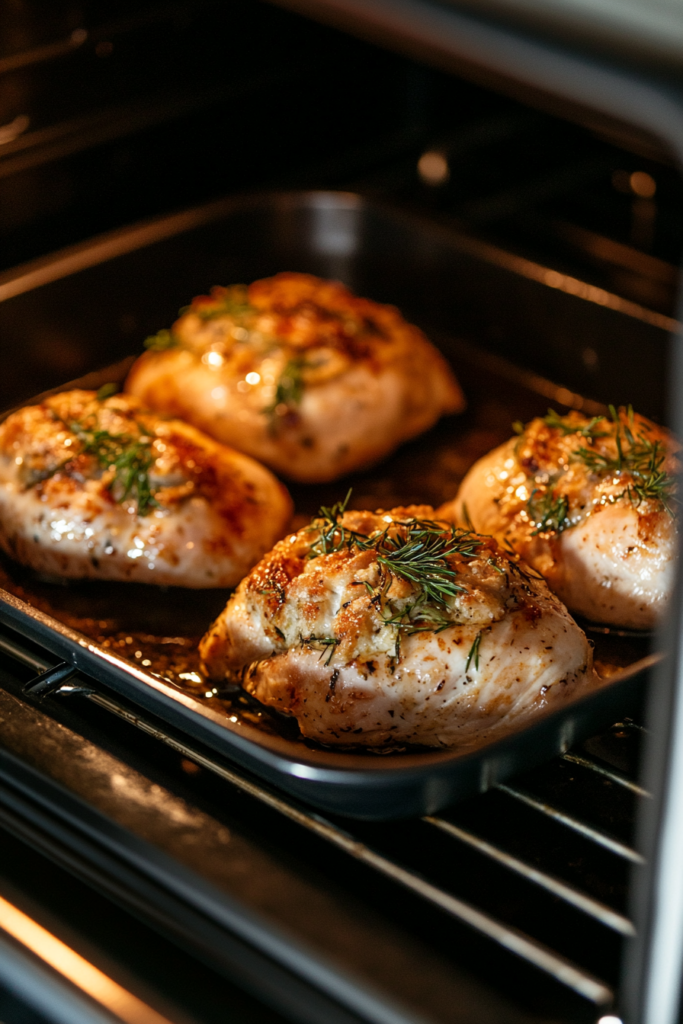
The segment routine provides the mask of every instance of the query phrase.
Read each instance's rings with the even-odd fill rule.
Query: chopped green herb
[[[385,624],[394,626],[408,635],[424,632],[439,632],[454,625],[453,620],[445,615],[441,609],[427,604],[428,600],[424,594],[419,594],[416,600],[406,606],[403,610],[384,618]]]
[[[248,287],[244,285],[234,285],[225,289],[220,297],[215,299],[215,306],[203,305],[195,307],[189,306],[180,310],[180,314],[193,310],[202,320],[209,320],[224,316],[228,316],[235,319],[240,319],[254,314],[257,310],[248,302]]]
[[[320,637],[312,634],[307,637],[300,636],[300,640],[301,646],[309,646],[313,647],[317,644],[322,646],[322,648],[319,661],[328,652],[324,662],[325,665],[329,665],[334,654],[336,648],[341,641],[333,637]]]
[[[470,532],[475,532],[466,504],[463,501],[462,508],[462,514],[465,524],[467,528]]]
[[[396,576],[412,583],[425,598],[440,606],[446,606],[448,598],[467,591],[454,581],[458,572],[446,560],[452,555],[463,554],[473,557],[479,544],[468,532],[457,530],[454,526],[447,532],[437,523],[426,520],[413,520],[406,523],[395,535],[386,530],[376,547],[378,562]]]
[[[271,403],[263,409],[263,413],[271,418],[272,423],[276,423],[275,416],[281,407],[293,408],[299,405],[303,397],[305,385],[303,372],[310,364],[301,356],[288,360],[277,383],[275,394]]]
[[[145,516],[158,504],[152,494],[149,476],[149,471],[155,460],[151,447],[151,442],[141,429],[141,436],[136,438],[126,434],[114,435],[105,430],[87,430],[79,423],[74,422],[67,424],[82,444],[84,453],[93,455],[101,469],[113,468],[115,472],[110,489],[116,501],[121,502],[130,497],[136,500],[138,515]]]
[[[666,451],[662,441],[649,439],[643,429],[635,436],[633,432],[633,409],[629,406],[627,410],[627,422],[623,423],[616,409],[610,405],[610,410],[615,426],[616,457],[606,455],[584,447],[579,448],[575,454],[592,472],[603,475],[627,473],[633,478],[619,497],[627,495],[635,506],[646,500],[658,500],[670,515],[674,515],[673,508],[675,481],[663,467],[666,457]]]
[[[285,591],[282,585],[278,583],[275,583],[271,586],[260,590],[259,593],[263,595],[269,594],[277,597],[280,606],[284,603],[286,596]]]
[[[481,630],[475,638],[467,656],[465,667],[465,672],[466,674],[469,670],[471,662],[474,661],[474,666],[477,671],[479,668],[479,654],[481,641],[483,630]]]
[[[527,505],[528,512],[536,526],[531,535],[534,536],[540,533],[552,531],[559,533],[571,525],[568,518],[569,502],[566,496],[562,495],[555,496],[550,489],[539,495],[539,491],[535,489],[532,493]]]
[[[111,383],[106,383],[99,388],[96,394],[97,401],[102,402],[120,391],[120,385],[116,383],[110,382]]]
[[[524,570],[519,561],[519,554],[512,545],[507,537],[503,537],[502,543],[507,552],[512,556],[508,564],[509,570],[517,575],[528,583],[533,579],[538,580],[544,580],[545,576],[533,570],[528,566]]]
[[[375,551],[378,564],[383,571],[382,583],[374,588],[368,581],[358,581],[358,585],[364,585],[386,624],[397,628],[396,655],[397,659],[401,633],[408,635],[425,631],[438,632],[454,624],[447,613],[449,600],[458,594],[467,592],[467,588],[457,583],[457,570],[448,559],[457,554],[466,558],[475,558],[482,543],[471,532],[429,520],[412,519],[390,522],[386,527],[371,534],[363,534],[344,525],[342,520],[352,493],[350,489],[344,500],[330,507],[323,507],[309,529],[317,532],[318,536],[311,546],[309,557],[331,554],[344,550]],[[393,577],[403,579],[413,586],[414,599],[396,610],[393,600],[387,598]]]
[[[171,330],[167,329],[161,329],[154,335],[148,336],[144,342],[144,346],[147,350],[154,351],[162,351],[174,347],[179,344],[178,340]]]
[[[318,516],[308,529],[312,531],[320,531],[319,537],[311,548],[311,558],[323,554],[334,553],[354,544],[362,550],[368,549],[372,544],[368,537],[342,525],[342,518],[345,512],[352,493],[352,488],[349,488],[344,501],[335,503],[332,507],[321,506]]]
[[[505,570],[500,567],[493,558],[488,558],[488,564],[490,564],[495,571],[502,575],[506,575]]]
[[[569,421],[567,417],[562,417],[554,409],[549,409],[547,414],[543,421],[546,425],[560,430],[563,435],[567,435],[574,434],[591,439],[608,436],[608,431],[596,429],[598,424],[604,423],[605,417],[601,416],[594,417],[587,423],[583,425],[573,423]]]
[[[525,429],[525,425],[521,421],[517,420],[512,423],[512,428],[514,432],[518,435],[522,435]]]

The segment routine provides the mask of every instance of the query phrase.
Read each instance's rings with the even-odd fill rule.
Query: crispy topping
[[[326,664],[383,651],[397,664],[400,659],[402,639],[418,633],[439,633],[457,624],[481,625],[482,631],[513,608],[527,609],[534,618],[536,576],[521,566],[516,555],[503,551],[494,541],[433,518],[433,509],[423,506],[375,513],[347,511],[350,492],[345,500],[321,509],[310,525],[276,546],[244,583],[251,607],[261,610],[277,651],[302,645],[319,651]],[[473,647],[472,658],[477,660],[481,635]]]
[[[635,413],[630,406],[617,409],[611,406],[609,416],[597,416],[590,419],[575,411],[563,416],[550,409],[546,417],[534,420],[525,426],[513,424],[519,438],[514,447],[515,461],[526,479],[519,480],[512,466],[508,477],[512,482],[502,502],[507,506],[518,505],[530,528],[530,536],[541,534],[558,534],[579,522],[596,507],[626,499],[637,509],[645,503],[674,516],[676,506],[674,473],[677,467],[674,443],[668,432]],[[598,496],[591,501],[587,496],[589,486]]]

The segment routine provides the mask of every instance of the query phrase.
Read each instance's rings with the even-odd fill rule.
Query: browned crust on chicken
[[[291,516],[291,502],[284,488],[264,468],[179,420],[163,420],[130,395],[115,395],[100,400],[94,391],[77,390],[61,393],[11,414],[0,427],[0,544],[11,556],[43,572],[70,577],[124,579],[196,587],[233,586],[285,529]]]
[[[462,392],[445,360],[417,327],[406,322],[396,308],[356,296],[341,284],[304,274],[282,273],[244,287],[214,288],[209,296],[196,297],[165,339],[174,343],[164,351],[149,351],[136,362],[125,386],[159,412],[180,415],[217,438],[231,444],[295,479],[306,481],[328,480],[379,459],[405,440],[429,428],[442,414],[461,411],[465,404]]]
[[[347,512],[339,517],[339,531],[321,554],[321,520],[280,542],[242,582],[227,607],[202,640],[200,650],[204,672],[213,680],[239,682],[261,702],[296,718],[304,736],[332,744],[373,746],[408,742],[435,746],[481,742],[482,737],[562,702],[594,683],[590,648],[585,637],[544,583],[490,538],[472,536],[435,521],[433,509],[425,506],[381,512]],[[443,562],[457,586],[442,605],[423,600],[419,585],[387,567],[386,552],[391,546],[356,545],[352,538],[410,537],[425,524],[452,542]]]
[[[492,535],[515,550],[542,575],[569,608],[597,621],[645,629],[655,624],[671,593],[677,531],[674,483],[678,467],[678,444],[667,430],[629,409],[621,409],[612,416],[588,418],[575,410],[562,418],[553,413],[533,420],[515,437],[476,463],[465,478],[456,498],[439,509],[445,518]]]

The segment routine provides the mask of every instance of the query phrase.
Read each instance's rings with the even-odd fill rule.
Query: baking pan
[[[598,412],[606,401],[631,402],[644,413],[661,417],[669,331],[675,326],[670,319],[455,231],[344,193],[294,193],[232,199],[123,231],[41,261],[0,279],[0,332],[16,355],[11,384],[16,404],[36,393],[35,366],[41,387],[58,389],[122,380],[145,335],[171,323],[179,306],[216,283],[247,281],[288,268],[340,279],[362,295],[396,304],[431,336],[454,366],[469,401],[465,415],[448,418],[374,468],[332,484],[290,487],[300,520],[353,489],[352,507],[386,507],[413,502],[439,504],[453,495],[471,462],[510,436],[511,421],[545,413],[548,406]],[[433,812],[566,750],[570,745],[631,712],[638,703],[647,671],[656,659],[649,636],[586,625],[604,682],[596,691],[476,750],[332,750],[300,738],[295,724],[259,707],[238,690],[208,688],[197,672],[196,642],[228,598],[228,591],[188,591],[131,584],[87,582],[66,584],[43,579],[4,558],[0,565],[0,621],[90,677],[88,685],[116,694],[228,759],[314,806],[338,814],[377,820]],[[75,371],[90,373],[66,384],[62,366],[40,364],[36,352],[60,349],[44,339],[60,340]]]

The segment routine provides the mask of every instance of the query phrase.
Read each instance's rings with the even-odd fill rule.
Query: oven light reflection
[[[198,673],[194,672],[185,672],[179,674],[179,678],[186,681],[198,683],[202,683],[202,678]]]
[[[169,1024],[167,1019],[114,981],[51,933],[6,900],[0,897],[0,928],[89,996],[105,1007],[119,1019],[129,1024]]]
[[[418,174],[424,184],[434,187],[440,186],[446,184],[450,177],[450,170],[447,158],[444,153],[434,150],[430,150],[425,152],[420,158],[417,165]]]

